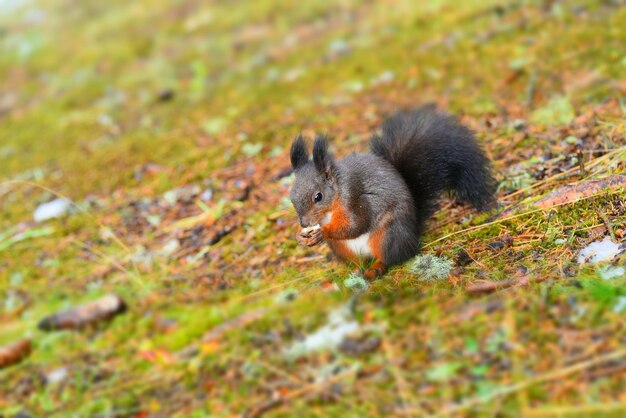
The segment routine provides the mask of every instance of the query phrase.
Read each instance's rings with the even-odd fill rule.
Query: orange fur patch
[[[383,243],[387,227],[383,222],[383,225],[375,230],[370,236],[368,243],[373,254],[374,262],[364,273],[364,277],[370,281],[383,274],[386,269],[386,267],[383,256]]]
[[[358,256],[345,244],[343,240],[329,240],[328,242],[334,254],[341,259],[355,263],[359,262]]]
[[[368,243],[371,249],[373,255],[376,260],[383,262],[383,243],[385,236],[386,226],[382,226],[374,231],[370,236]]]
[[[322,232],[327,239],[333,239],[337,236],[351,227],[352,222],[346,207],[344,206],[339,197],[336,197],[331,206],[330,212],[331,214],[331,221],[326,225],[322,226]]]

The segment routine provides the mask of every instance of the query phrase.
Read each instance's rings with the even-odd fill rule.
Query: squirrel
[[[311,160],[304,138],[299,134],[292,143],[290,156],[295,178],[289,195],[303,229],[295,236],[300,244],[311,247],[326,241],[335,255],[340,259],[360,265],[362,260],[367,259],[373,262],[362,273],[366,279],[371,280],[384,274],[389,267],[403,263],[420,251],[420,239],[427,221],[438,209],[437,199],[446,190],[481,212],[495,207],[496,183],[492,175],[490,162],[471,131],[451,116],[437,111],[432,104],[414,110],[400,111],[382,122],[382,135],[374,134],[370,141],[370,153],[353,153],[340,160],[335,159],[329,148],[327,136],[317,136],[314,141]]]

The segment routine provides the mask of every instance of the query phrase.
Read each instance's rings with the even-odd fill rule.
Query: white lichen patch
[[[419,276],[420,280],[424,281],[443,280],[447,278],[453,266],[453,262],[449,259],[445,257],[441,257],[425,254],[415,257],[409,268],[410,272]]]
[[[344,285],[348,288],[356,292],[365,291],[369,288],[369,283],[365,280],[363,276],[356,273],[351,273],[344,281]]]
[[[579,252],[577,259],[578,263],[581,264],[588,262],[594,263],[613,260],[616,256],[626,251],[626,244],[622,243],[613,243],[609,237],[605,237],[602,241],[597,241],[590,244]]]
[[[605,267],[607,268],[600,269],[599,272],[601,278],[605,280],[611,280],[625,275],[626,274],[626,270],[622,267]]]
[[[359,323],[353,319],[348,307],[344,306],[329,313],[327,324],[321,327],[314,332],[308,335],[303,339],[292,344],[286,351],[287,356],[291,358],[297,358],[313,352],[336,349],[344,340],[349,335],[356,333],[360,328]]]

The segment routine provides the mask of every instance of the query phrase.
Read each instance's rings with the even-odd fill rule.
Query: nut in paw
[[[299,244],[310,247],[317,245],[322,242],[323,238],[322,234],[321,229],[310,230],[304,229],[299,231],[296,237]]]

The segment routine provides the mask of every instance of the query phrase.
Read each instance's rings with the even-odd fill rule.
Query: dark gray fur
[[[303,227],[321,223],[323,217],[337,192],[352,216],[352,227],[336,239],[352,239],[371,231],[384,222],[388,224],[384,242],[384,264],[390,266],[404,262],[419,251],[420,237],[427,221],[437,209],[436,199],[445,191],[451,191],[460,199],[481,210],[489,209],[494,203],[495,182],[492,178],[488,159],[476,142],[472,133],[450,116],[435,111],[434,107],[428,106],[417,110],[398,113],[384,122],[381,136],[374,135],[370,142],[371,153],[352,154],[337,162],[329,151],[326,138],[317,137],[313,147],[313,162],[309,158],[304,140],[299,136],[292,145],[291,160],[296,177],[290,196]],[[317,192],[323,193],[323,201],[315,202],[313,198]]]

